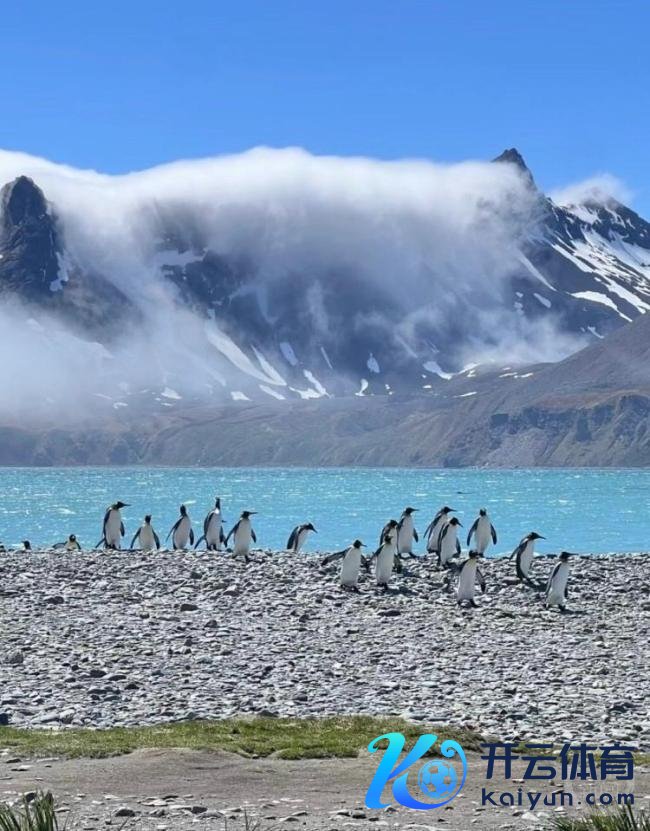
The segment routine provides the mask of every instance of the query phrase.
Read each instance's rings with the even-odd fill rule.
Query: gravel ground
[[[378,594],[371,577],[364,577],[359,595],[345,592],[337,586],[337,565],[322,570],[319,558],[258,551],[249,565],[222,554],[168,552],[146,555],[138,552],[104,553],[17,552],[0,555],[0,709],[15,726],[89,726],[140,725],[195,718],[215,718],[254,713],[269,715],[394,714],[417,720],[464,725],[503,739],[627,741],[648,749],[650,732],[647,691],[650,687],[650,554],[573,558],[568,614],[544,610],[540,593],[517,582],[511,560],[488,560],[484,566],[489,586],[477,609],[462,609],[442,589],[442,577],[430,560],[408,562],[408,575],[395,577],[390,593]],[[541,581],[551,570],[554,560],[541,557],[535,563],[535,576]]]
[[[516,792],[522,780],[485,779],[485,762],[470,753],[467,781],[462,791],[448,806],[430,811],[414,811],[396,805],[388,788],[385,794],[388,810],[371,810],[364,807],[364,797],[378,761],[364,752],[356,759],[286,761],[277,759],[247,759],[218,752],[149,750],[109,759],[91,760],[16,760],[15,754],[0,756],[0,799],[14,801],[18,794],[48,787],[54,792],[67,831],[95,831],[108,826],[127,831],[186,831],[204,828],[208,831],[278,831],[283,828],[317,831],[419,831],[430,828],[442,828],[450,831],[550,829],[552,818],[563,810],[550,802],[553,793],[564,786],[559,782],[534,782],[532,790],[550,798],[548,804],[505,807],[483,804],[482,789],[485,785],[492,793]],[[587,812],[586,795],[606,791],[613,794],[634,793],[637,808],[650,806],[650,769],[636,766],[634,782],[608,782],[605,789],[600,782],[567,782],[565,790],[574,796],[574,803],[565,813],[580,814]],[[243,818],[245,811],[249,817],[248,826]]]

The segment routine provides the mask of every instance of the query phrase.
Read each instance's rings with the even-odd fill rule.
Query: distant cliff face
[[[566,466],[650,466],[650,314],[601,341],[557,364],[532,366],[515,371],[470,369],[446,383],[446,394],[434,398],[422,395],[353,397],[262,404],[247,402],[214,408],[199,407],[171,413],[151,421],[129,418],[77,426],[73,429],[26,429],[16,424],[0,429],[0,464],[60,465],[65,464],[153,464],[218,466],[275,465],[332,466],[338,465],[451,467],[474,466],[503,467]]]

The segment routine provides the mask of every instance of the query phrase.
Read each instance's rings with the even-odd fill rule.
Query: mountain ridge
[[[26,368],[10,376],[13,387],[0,415],[0,463],[113,463],[336,464],[393,464],[394,441],[402,442],[399,458],[408,464],[647,464],[648,377],[650,329],[650,223],[615,199],[589,197],[579,204],[559,205],[541,192],[518,149],[510,148],[480,170],[486,195],[476,200],[472,223],[439,227],[427,203],[414,225],[415,200],[392,215],[401,197],[397,191],[376,215],[336,202],[343,216],[325,214],[319,189],[302,216],[294,197],[257,204],[246,215],[233,196],[220,196],[222,203],[143,199],[94,215],[91,205],[51,201],[35,180],[20,174],[0,189],[0,305]],[[556,363],[532,361],[526,342],[542,335],[555,351],[574,353]],[[34,365],[36,380],[25,405],[19,394]],[[261,161],[286,164],[293,156],[270,154]],[[367,261],[351,257],[360,236]],[[396,183],[410,182],[411,169],[400,170]],[[319,176],[322,160],[304,156]],[[228,232],[242,243],[216,244]],[[464,168],[449,175],[452,183],[468,174]],[[391,169],[380,185],[394,187]],[[51,359],[39,377],[41,354]],[[510,210],[514,193],[522,210]],[[474,348],[481,360],[467,360]]]

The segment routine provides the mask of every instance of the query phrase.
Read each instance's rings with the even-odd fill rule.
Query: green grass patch
[[[23,798],[21,803],[17,806],[10,806],[6,804],[0,804],[0,831],[58,831],[59,827],[51,794],[44,794],[40,793],[33,799]]]
[[[645,811],[636,812],[629,806],[614,812],[594,814],[584,819],[564,818],[556,818],[552,827],[555,831],[650,831],[650,815]]]
[[[482,738],[479,734],[462,729],[432,727],[425,724],[415,724],[399,719],[352,716],[306,719],[268,718],[241,718],[218,721],[198,721],[174,723],[158,726],[108,729],[104,730],[78,729],[53,730],[0,727],[0,748],[7,748],[18,755],[32,757],[54,756],[99,758],[124,754],[140,749],[178,748],[228,751],[244,756],[266,757],[272,755],[285,759],[356,757],[378,735],[389,732],[402,732],[409,743],[415,741],[420,734],[435,733],[439,739],[434,751],[444,739],[456,739],[466,751],[478,750]]]

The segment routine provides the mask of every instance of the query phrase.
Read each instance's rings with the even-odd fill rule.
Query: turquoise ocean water
[[[650,550],[650,470],[502,470],[310,469],[56,468],[40,469],[0,468],[0,539],[7,547],[28,538],[36,548],[61,540],[75,532],[84,547],[92,547],[99,541],[104,507],[119,499],[132,505],[123,511],[128,544],[144,513],[152,513],[154,526],[163,540],[178,515],[179,504],[184,501],[198,531],[215,495],[220,495],[228,530],[243,509],[258,510],[254,525],[261,547],[284,548],[290,529],[299,522],[312,521],[320,533],[311,539],[309,547],[318,550],[339,550],[357,536],[374,548],[381,525],[408,505],[418,508],[416,528],[423,530],[441,504],[454,506],[467,531],[480,507],[488,508],[500,537],[494,553],[509,552],[524,533],[534,529],[548,538],[538,546],[541,553],[564,549],[593,553]]]

